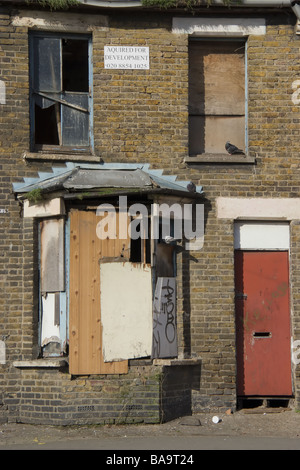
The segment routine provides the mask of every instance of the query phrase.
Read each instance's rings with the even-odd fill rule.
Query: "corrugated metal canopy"
[[[140,169],[132,170],[103,170],[93,169],[95,170],[77,168],[63,183],[63,187],[67,189],[72,189],[76,190],[85,189],[103,188],[114,187],[134,188],[141,187],[151,187],[153,183],[149,175]]]
[[[107,164],[103,163],[95,164],[91,164],[67,162],[64,167],[53,167],[51,173],[41,173],[35,178],[25,178],[22,182],[13,184],[13,189],[16,195],[21,198],[26,199],[27,194],[34,190],[40,189],[44,193],[49,193],[58,191],[62,191],[66,193],[72,192],[83,192],[95,190],[99,190],[103,188],[112,188],[126,190],[133,190],[160,192],[179,192],[191,196],[192,194],[188,188],[189,181],[179,181],[175,175],[164,175],[162,170],[151,170],[149,164]],[[193,192],[194,197],[195,196],[203,193],[202,186],[195,186]]]

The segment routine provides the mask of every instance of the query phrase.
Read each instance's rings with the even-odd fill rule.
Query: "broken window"
[[[189,155],[206,154],[226,154],[225,145],[228,140],[245,152],[245,42],[241,40],[204,40],[199,38],[190,41],[189,48]]]
[[[44,150],[55,147],[63,150],[75,146],[82,149],[88,149],[91,145],[91,98],[89,78],[90,72],[91,45],[90,38],[85,36],[67,35],[59,36],[52,34],[33,33],[30,38],[31,81],[30,95],[31,101],[31,143],[34,150]]]
[[[174,246],[168,245],[160,238],[157,242],[158,249],[155,264],[157,279],[154,279],[151,258],[154,243],[150,238],[152,218],[127,216],[127,225],[126,238],[122,238],[119,231],[119,212],[106,212],[117,216],[112,228],[104,238],[103,232],[97,229],[100,221],[104,222],[102,228],[107,229],[106,223],[110,223],[110,218],[93,210],[91,205],[90,210],[72,209],[70,213],[69,254],[69,372],[74,375],[91,374],[123,374],[128,372],[128,360],[143,357],[177,357],[177,339],[175,289],[176,281],[174,270]],[[155,321],[153,325],[153,309],[155,309]],[[160,232],[164,221],[160,219]],[[155,329],[155,342],[153,346],[154,327]],[[132,237],[133,234],[141,236]]]
[[[66,353],[66,301],[65,278],[65,224],[63,218],[49,218],[39,222],[39,243],[40,275],[39,279],[40,293],[40,344],[42,356],[59,356]]]
[[[135,263],[141,262],[147,264],[151,264],[151,242],[149,234],[151,229],[150,224],[150,217],[143,221],[137,217],[135,219],[131,217],[131,224],[135,223],[134,224],[135,231],[139,235],[136,237],[130,236],[130,261]],[[147,227],[144,225],[147,224]]]

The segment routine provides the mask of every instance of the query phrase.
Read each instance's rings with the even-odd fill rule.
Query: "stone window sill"
[[[191,359],[154,359],[153,361],[153,365],[158,366],[189,366],[200,365],[202,362],[201,358],[193,358]]]
[[[50,359],[40,359],[32,360],[16,361],[13,363],[14,367],[19,368],[60,368],[64,367],[69,364],[67,358],[52,358]]]
[[[184,158],[185,163],[200,164],[255,164],[257,160],[253,157],[250,157],[246,155],[239,155],[217,154],[198,154],[200,155],[195,155]]]
[[[100,157],[92,154],[82,152],[76,153],[77,152],[72,153],[72,152],[68,153],[42,152],[25,152],[23,155],[24,160],[37,160],[54,161],[52,160],[58,161],[62,161],[60,162],[67,161],[94,162],[98,163],[102,161]]]

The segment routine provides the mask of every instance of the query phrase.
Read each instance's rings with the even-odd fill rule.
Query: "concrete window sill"
[[[255,164],[257,160],[253,157],[250,157],[246,155],[239,155],[217,154],[198,154],[200,155],[195,155],[184,158],[185,163],[200,164]]]
[[[65,366],[68,365],[68,361],[66,357],[66,359],[58,358],[53,358],[49,359],[40,359],[32,360],[16,361],[13,363],[14,367],[19,368],[60,368]]]
[[[153,365],[160,366],[189,366],[200,365],[202,362],[201,358],[193,358],[191,359],[154,359],[153,361]]]
[[[23,155],[24,160],[38,160],[53,161],[53,160],[62,162],[67,161],[94,162],[98,163],[102,161],[100,157],[91,154],[81,153],[75,154],[77,153],[57,153],[53,152],[49,153],[45,152],[25,152]]]

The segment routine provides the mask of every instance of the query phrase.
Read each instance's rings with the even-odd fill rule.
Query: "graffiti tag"
[[[177,355],[177,338],[176,315],[176,305],[175,278],[158,278],[154,295],[153,310],[153,339],[152,356],[156,358],[171,357]]]

